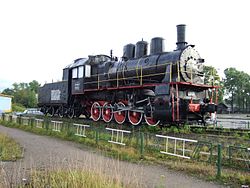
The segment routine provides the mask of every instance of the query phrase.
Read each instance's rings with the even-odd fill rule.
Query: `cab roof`
[[[77,67],[83,65],[85,65],[88,60],[88,58],[79,58],[75,60],[74,60],[72,64],[67,65],[64,69],[67,69]]]

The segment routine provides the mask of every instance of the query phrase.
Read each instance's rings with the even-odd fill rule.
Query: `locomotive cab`
[[[73,95],[83,93],[85,88],[85,84],[84,84],[91,76],[91,66],[87,63],[90,61],[86,58],[82,58],[74,61],[74,63],[68,66],[69,71],[68,75],[69,83],[69,87],[71,88],[71,92]]]

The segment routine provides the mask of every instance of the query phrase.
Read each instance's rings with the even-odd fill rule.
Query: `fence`
[[[111,131],[111,137],[109,141],[108,139],[108,142],[116,144],[123,145],[125,146],[126,144],[122,141],[124,141],[124,133],[131,133],[131,131],[122,130],[118,129],[106,128],[106,130]]]
[[[233,121],[221,119],[222,120],[219,120],[217,121],[215,126],[217,127],[224,128],[239,129],[250,129],[250,120],[238,120],[234,119]]]
[[[190,159],[190,156],[185,155],[187,152],[191,152],[185,147],[189,147],[186,145],[189,145],[191,143],[197,143],[198,141],[196,140],[186,139],[174,137],[169,136],[157,135],[155,136],[161,138],[165,139],[165,149],[164,151],[160,151],[160,153],[166,154],[170,155],[184,158],[189,159]],[[171,141],[174,141],[173,148],[169,147],[171,146]],[[180,142],[181,146],[178,147],[178,142]],[[179,150],[179,154],[178,152]],[[186,153],[185,152],[186,150]]]
[[[29,125],[30,119],[29,117],[21,117],[21,123],[24,125]]]
[[[233,168],[242,169],[250,171],[250,148],[246,147],[231,146],[226,146],[219,144],[215,146],[212,142],[195,140],[188,138],[180,138],[180,135],[176,136],[162,135],[149,133],[145,133],[138,131],[133,131],[111,128],[97,127],[89,125],[63,121],[55,121],[47,118],[43,119],[37,119],[26,117],[8,117],[8,122],[5,115],[1,115],[2,122],[13,123],[9,125],[19,125],[27,127],[33,130],[41,130],[46,132],[49,134],[54,133],[58,135],[66,135],[69,137],[74,137],[86,142],[100,146],[102,145],[108,148],[113,145],[117,147],[126,147],[132,149],[134,153],[142,158],[146,157],[154,157],[160,160],[168,159],[178,157],[196,161],[205,161],[212,164],[216,164],[217,168],[217,176],[220,176],[221,167],[223,166]]]
[[[44,126],[44,120],[42,119],[35,119],[35,122],[36,128],[43,128]]]
[[[87,128],[91,127],[88,125],[78,124],[72,123],[74,124],[72,125],[77,127],[75,135],[78,136],[82,137],[86,137],[86,128]]]
[[[51,121],[52,126],[52,128],[53,126],[52,131],[58,132],[61,132],[62,127],[63,123],[62,121]]]

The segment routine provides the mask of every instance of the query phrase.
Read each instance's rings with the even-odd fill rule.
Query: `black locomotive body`
[[[204,85],[204,80],[203,65],[204,61],[194,47],[194,45],[188,45],[185,41],[185,25],[177,25],[177,49],[170,52],[164,52],[163,39],[158,37],[151,40],[150,49],[150,54],[147,53],[148,43],[144,41],[137,42],[136,45],[130,44],[124,46],[124,54],[121,61],[114,57],[103,55],[90,56],[86,58],[77,59],[63,70],[63,81],[55,83],[47,84],[40,88],[38,102],[43,112],[54,115],[74,117],[83,114],[87,118],[92,118],[95,122],[101,119],[107,122],[114,120],[119,124],[129,121],[133,125],[137,125],[144,121],[149,125],[154,126],[161,122],[171,124],[177,124],[192,121],[199,121],[205,123],[205,121],[212,113],[216,113],[216,99],[212,92],[218,89],[214,86]]]

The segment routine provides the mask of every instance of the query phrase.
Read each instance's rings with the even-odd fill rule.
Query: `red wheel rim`
[[[129,122],[133,125],[137,125],[141,123],[142,119],[142,113],[133,111],[129,111],[129,116],[128,114]]]
[[[105,103],[104,103],[102,111],[102,116],[104,121],[106,122],[110,122],[112,120],[113,116],[113,110],[112,105],[107,102]]]
[[[101,107],[99,103],[98,102],[94,102],[91,108],[91,116],[94,121],[98,121],[100,119],[101,115]]]
[[[119,111],[114,113],[114,117],[115,121],[119,124],[123,124],[125,122],[126,118],[127,111],[123,110],[125,111]],[[125,107],[125,104],[121,102],[120,101],[117,105],[119,106],[117,107]]]
[[[160,122],[160,120],[156,121],[158,120],[156,120],[152,117],[147,117],[145,114],[144,116],[145,120],[148,125],[151,126],[157,126]]]

